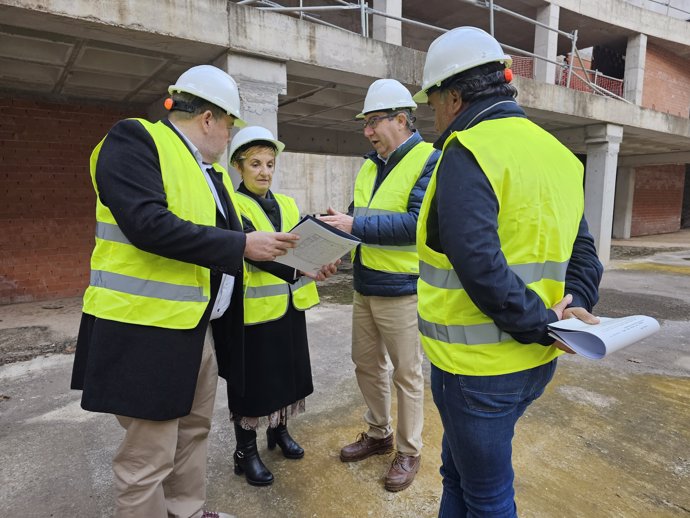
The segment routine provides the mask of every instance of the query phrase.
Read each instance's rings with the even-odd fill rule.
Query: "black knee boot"
[[[304,449],[289,435],[286,424],[280,424],[275,428],[267,428],[267,444],[269,449],[273,450],[277,444],[281,449],[284,457],[292,459],[301,459],[304,455]]]
[[[256,432],[252,430],[246,430],[234,422],[234,427],[237,445],[234,454],[234,472],[238,475],[244,474],[248,483],[255,486],[263,486],[272,484],[274,479],[273,474],[266,468],[258,454],[256,440]]]

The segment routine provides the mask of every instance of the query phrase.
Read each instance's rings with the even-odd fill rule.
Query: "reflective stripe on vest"
[[[472,153],[492,186],[499,205],[497,232],[502,252],[511,270],[544,301],[545,307],[550,308],[563,297],[567,266],[584,208],[582,188],[582,163],[554,138],[523,117],[482,121],[471,129],[451,134],[443,148],[455,140]],[[431,362],[440,369],[453,373],[471,375],[497,375],[525,370],[549,362],[561,353],[554,347],[545,347],[538,344],[521,344],[497,327],[493,321],[476,307],[463,287],[448,257],[427,246],[427,228],[430,206],[436,194],[438,174],[434,171],[418,218],[417,241],[420,260],[420,277],[418,283],[418,323],[423,347]],[[436,167],[443,163],[443,154]]]
[[[254,286],[248,287],[245,291],[245,297],[250,298],[258,298],[276,296],[284,295],[288,295],[289,291],[287,284],[266,285],[260,286]]]
[[[396,166],[389,172],[374,193],[374,189],[377,173],[377,165],[371,160],[367,160],[359,171],[355,183],[354,208],[353,217],[365,217],[407,214],[410,194],[434,151],[432,144],[419,142],[409,150]],[[377,245],[362,243],[351,254],[353,261],[358,254],[361,264],[368,268],[389,273],[413,275],[418,274],[418,258],[415,244],[401,245]]]
[[[117,224],[113,224],[102,222],[97,222],[96,227],[96,237],[104,240],[117,242],[125,244],[131,244],[130,242],[122,232]]]
[[[493,323],[470,325],[465,326],[461,325],[443,325],[437,324],[424,320],[418,314],[418,325],[421,334],[432,339],[447,343],[454,343],[470,345],[481,345],[511,341],[512,337],[508,333],[504,333]]]
[[[162,282],[141,279],[134,277],[103,271],[92,270],[90,274],[90,285],[124,293],[166,300],[177,301],[207,302],[208,298],[203,293],[202,287],[183,286]]]
[[[100,318],[121,322],[175,329],[190,329],[197,326],[210,300],[210,272],[208,268],[160,256],[137,248],[126,238],[109,209],[101,202],[95,178],[99,154],[104,141],[100,141],[93,152],[90,161],[90,171],[96,194],[96,242],[91,258],[90,284],[84,295],[84,312]],[[180,218],[199,225],[215,226],[216,205],[199,165],[185,144],[173,130],[161,122],[154,124],[144,120],[137,120],[150,135],[157,150],[168,210]],[[215,169],[220,172],[231,200],[235,203],[228,175],[220,165],[214,164]]]
[[[276,320],[285,316],[290,298],[294,307],[299,310],[304,310],[316,305],[319,301],[315,283],[310,279],[302,277],[292,285],[281,279],[249,263],[246,270],[247,274],[244,299],[244,316],[246,325],[253,325]],[[242,193],[236,194],[244,216],[250,220],[256,230],[272,232],[276,230],[270,220],[256,200]],[[299,220],[299,211],[293,198],[284,195],[272,193],[279,205],[281,220],[280,231],[290,230]]]
[[[568,261],[560,262],[547,261],[546,263],[539,263],[511,265],[510,269],[527,285],[537,282],[543,279],[549,279],[560,282],[565,282],[565,277],[568,264]],[[420,279],[432,286],[447,289],[462,289],[462,285],[460,280],[454,271],[437,268],[425,262],[420,260]]]

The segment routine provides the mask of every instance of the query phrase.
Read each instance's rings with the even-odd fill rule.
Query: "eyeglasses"
[[[386,119],[390,120],[396,117],[399,113],[386,115],[378,116],[374,116],[369,119],[364,121],[362,128],[364,131],[367,128],[375,129],[380,121]]]

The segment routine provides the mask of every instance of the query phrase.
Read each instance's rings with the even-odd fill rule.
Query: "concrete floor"
[[[522,518],[690,517],[690,236],[666,248],[685,249],[617,261],[605,273],[597,314],[610,316],[643,313],[660,319],[661,332],[598,362],[568,355],[561,360],[557,374],[544,396],[530,407],[518,426],[514,446],[518,510]],[[391,459],[385,455],[346,465],[338,461],[338,450],[364,429],[361,417],[365,409],[355,381],[350,357],[350,306],[340,303],[347,295],[347,275],[336,276],[324,291],[324,304],[308,313],[315,391],[307,400],[307,413],[290,422],[290,430],[307,451],[305,458],[294,462],[266,450],[264,437],[259,441],[261,456],[277,478],[272,487],[253,488],[233,473],[231,458],[234,442],[228,421],[224,382],[219,382],[215,421],[210,440],[208,498],[209,508],[233,513],[239,518],[435,517],[442,485],[438,473],[441,426],[427,385],[422,469],[412,487],[396,495],[383,490],[382,479]],[[113,504],[110,460],[122,434],[112,416],[87,413],[79,408],[79,393],[68,390],[72,355],[50,354],[0,367],[0,517],[111,517]],[[75,337],[80,305],[77,298],[46,303],[0,306],[0,341],[19,328],[41,328],[40,340],[60,343]]]

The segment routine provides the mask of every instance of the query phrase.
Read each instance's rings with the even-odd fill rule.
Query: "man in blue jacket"
[[[417,299],[418,259],[415,244],[417,218],[427,184],[440,154],[414,130],[412,112],[417,106],[406,87],[392,79],[379,79],[370,86],[359,118],[364,120],[363,133],[375,150],[365,156],[366,160],[356,178],[354,200],[350,215],[331,210],[322,220],[361,239],[362,243],[353,253],[354,283],[352,353],[357,380],[368,409],[364,416],[368,429],[360,434],[355,442],[342,448],[339,459],[344,462],[360,461],[373,455],[390,453],[395,446],[390,409],[391,399],[387,355],[393,366],[393,380],[396,390],[398,407],[397,432],[397,452],[386,476],[384,487],[390,491],[401,491],[412,483],[419,468],[421,458],[423,414],[423,391],[422,358],[417,327]]]
[[[512,440],[516,423],[529,404],[541,395],[554,373],[563,346],[549,338],[547,324],[572,316],[593,324],[598,320],[589,313],[597,301],[602,269],[584,217],[583,164],[555,138],[529,120],[514,98],[518,91],[510,84],[510,60],[494,37],[475,27],[460,27],[443,34],[431,44],[425,62],[422,91],[415,95],[417,102],[427,102],[434,112],[436,129],[441,135],[434,146],[443,151],[420,210],[417,243],[420,261],[419,298],[419,325],[422,344],[431,364],[431,390],[443,424],[442,461],[443,490],[438,517],[517,518],[513,485]]]

